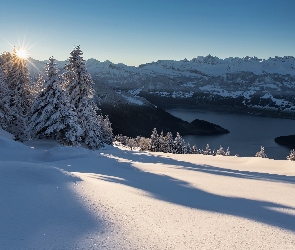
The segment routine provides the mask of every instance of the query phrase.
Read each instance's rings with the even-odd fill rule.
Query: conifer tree
[[[9,94],[9,90],[6,81],[5,76],[3,72],[1,66],[0,68],[0,127],[4,128],[2,129],[7,129],[8,125],[10,122],[12,118],[9,114],[8,109],[7,111],[7,106]]]
[[[83,54],[79,46],[77,46],[71,53],[68,64],[64,67],[66,71],[64,75],[65,83],[65,87],[69,94],[71,104],[75,107],[77,114],[79,124],[82,130],[82,141],[92,149],[96,149],[102,147],[104,142],[103,140],[107,137],[110,138],[112,135],[105,136],[110,131],[103,131],[103,119],[101,115],[98,115],[99,110],[93,100],[94,91],[93,86],[94,83],[91,77],[86,68],[85,62],[82,56]]]
[[[31,94],[33,97],[34,98],[43,90],[45,82],[45,80],[42,74],[39,73],[37,78],[36,83],[35,81],[32,85],[31,83],[30,90]]]
[[[150,147],[150,151],[154,152],[158,152],[159,148],[159,136],[157,132],[156,128],[154,128],[151,135],[150,140],[151,142]]]
[[[211,150],[209,144],[207,144],[206,147],[206,149],[202,151],[202,154],[207,155],[211,155]]]
[[[166,151],[166,147],[165,142],[164,135],[163,131],[162,131],[159,136],[159,146],[158,151],[160,152],[164,152]]]
[[[103,139],[104,143],[109,144],[107,145],[111,145],[113,141],[113,134],[110,120],[109,119],[107,115],[103,120],[102,125]]]
[[[12,54],[6,53],[2,55],[2,69],[5,74],[6,80],[8,87],[9,92],[8,96],[8,100],[6,104],[8,115],[12,117],[8,125],[7,130],[13,134],[14,134],[16,139],[24,141],[24,140],[28,139],[26,132],[27,118],[29,108],[32,103],[32,98],[30,94],[29,88],[30,84],[30,79],[28,71],[25,60],[17,56],[16,49],[14,49]]]
[[[289,154],[286,158],[287,158],[287,160],[295,161],[295,150],[293,149],[292,149]]]
[[[266,154],[263,146],[261,146],[261,150],[256,153],[255,156],[256,157],[267,158],[267,155]]]
[[[187,143],[186,148],[186,153],[188,154],[192,154],[192,146],[191,148],[190,143]]]
[[[198,154],[199,152],[195,143],[192,148],[192,154]]]
[[[12,54],[8,52],[3,52],[0,56],[0,67],[2,70],[5,76],[5,78],[8,74],[10,61],[12,60]]]
[[[79,144],[81,131],[73,105],[70,104],[68,95],[62,88],[62,82],[60,77],[58,74],[58,70],[56,66],[55,60],[52,56],[45,68],[46,74],[44,88],[37,95],[31,109],[31,116],[28,128],[32,133],[32,138],[51,138],[56,140],[65,145],[75,146]]]
[[[177,134],[174,140],[174,146],[173,153],[178,154],[182,154],[186,153],[186,147],[185,143],[183,139],[177,131]]]
[[[221,156],[225,155],[225,152],[222,146],[220,144],[220,146],[219,150],[216,151],[216,155],[223,155]]]
[[[172,153],[173,151],[173,147],[174,141],[173,136],[171,132],[168,132],[165,137],[164,140],[165,138],[165,153]]]

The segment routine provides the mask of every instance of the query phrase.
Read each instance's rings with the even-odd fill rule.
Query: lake
[[[225,150],[230,146],[231,155],[239,154],[237,155],[246,157],[255,156],[256,152],[260,150],[260,146],[264,146],[268,158],[280,160],[285,159],[288,154],[289,156],[290,149],[275,143],[274,139],[279,136],[295,134],[295,120],[273,118],[254,116],[243,114],[213,112],[211,111],[194,110],[171,109],[165,110],[173,115],[189,122],[193,121],[195,119],[205,120],[219,125],[229,130],[229,134],[214,136],[183,136],[184,140],[192,145],[196,144],[197,148],[205,149],[207,143],[209,144],[211,149],[218,149],[221,144]]]

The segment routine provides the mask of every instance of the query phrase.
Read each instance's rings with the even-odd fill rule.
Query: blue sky
[[[124,63],[128,65],[136,65],[161,59],[169,59],[178,60],[186,58],[191,59],[200,55],[204,56],[209,54],[223,58],[233,56],[255,56],[262,58],[295,54],[295,14],[295,0],[82,0],[78,1],[74,0],[0,0],[1,9],[0,20],[0,52],[11,51],[13,45],[25,44],[33,58],[43,60],[53,56],[59,60],[64,60],[68,58],[70,52],[75,45],[80,45],[85,59],[94,58],[101,61],[109,60],[115,63]]]

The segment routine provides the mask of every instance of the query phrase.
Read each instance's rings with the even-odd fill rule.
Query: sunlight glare
[[[24,49],[18,49],[16,53],[18,57],[22,59],[26,59],[28,55],[27,56],[27,51]]]

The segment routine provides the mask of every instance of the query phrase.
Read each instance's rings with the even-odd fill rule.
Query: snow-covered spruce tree
[[[220,144],[220,148],[216,151],[216,155],[220,155],[224,156],[225,154],[225,152],[222,146]]]
[[[68,63],[65,67],[64,79],[65,81],[65,88],[69,94],[71,104],[75,107],[77,114],[79,124],[82,130],[82,136],[81,134],[82,141],[92,149],[97,149],[103,146],[104,142],[104,138],[109,138],[113,135],[106,135],[111,131],[109,130],[104,131],[103,120],[102,116],[98,114],[99,109],[96,105],[93,100],[94,92],[93,85],[94,83],[89,73],[86,68],[85,62],[82,56],[83,54],[79,46],[78,46],[70,53],[71,55],[68,60]]]
[[[2,70],[5,76],[7,76],[9,68],[10,61],[12,60],[12,54],[8,52],[3,52],[2,54],[1,52],[0,59],[0,67]]]
[[[295,151],[293,148],[290,152],[290,153],[287,157],[286,156],[287,160],[295,161]]]
[[[39,72],[36,82],[35,82],[30,85],[30,89],[31,95],[33,96],[34,100],[36,96],[42,91],[44,87],[45,81],[44,77]]]
[[[189,141],[186,146],[186,154],[192,154],[192,146],[191,148]]]
[[[264,148],[265,147],[261,146],[261,150],[256,153],[255,156],[256,157],[267,158],[267,156],[264,150]]]
[[[195,143],[192,148],[192,154],[199,154],[199,152]]]
[[[174,141],[173,136],[171,132],[167,132],[166,136],[164,138],[165,145],[164,149],[165,151],[163,152],[168,153],[172,153],[173,151],[173,145]]]
[[[157,132],[156,128],[154,128],[151,135],[150,140],[151,144],[150,145],[150,151],[154,152],[158,152],[159,150],[159,136]]]
[[[165,140],[163,131],[162,131],[159,136],[159,152],[165,152],[166,150]]]
[[[177,134],[174,140],[173,149],[173,153],[178,154],[185,154],[186,152],[186,146],[185,142],[178,132],[177,133]]]
[[[37,95],[31,108],[28,130],[31,132],[33,138],[52,138],[65,145],[74,146],[78,146],[80,139],[81,129],[78,123],[77,117],[74,106],[70,103],[68,95],[62,88],[62,83],[61,78],[58,73],[58,70],[56,66],[55,59],[51,57],[45,67],[46,74],[44,88]]]
[[[7,129],[8,125],[10,122],[12,118],[9,114],[8,110],[7,109],[7,105],[9,98],[9,90],[7,85],[5,76],[0,65],[0,127],[4,129]]]
[[[206,149],[202,151],[202,154],[205,155],[211,155],[211,150],[209,144],[207,144],[206,147]]]
[[[26,133],[27,120],[28,112],[32,103],[32,97],[29,89],[30,83],[30,79],[29,74],[26,63],[24,59],[18,57],[16,49],[14,49],[12,54],[6,53],[3,55],[2,60],[4,59],[4,64],[2,61],[1,64],[3,65],[2,69],[5,75],[9,91],[8,100],[6,104],[8,115],[12,117],[9,123],[7,128],[8,132],[14,134],[16,139],[19,140],[24,141],[28,139],[28,135]]]
[[[111,123],[108,117],[109,116],[105,116],[105,118],[103,120],[102,125],[103,139],[104,143],[109,144],[107,145],[112,145],[113,141],[113,131],[111,125]]]
[[[230,156],[230,150],[228,146],[226,153],[225,151],[225,156]]]

